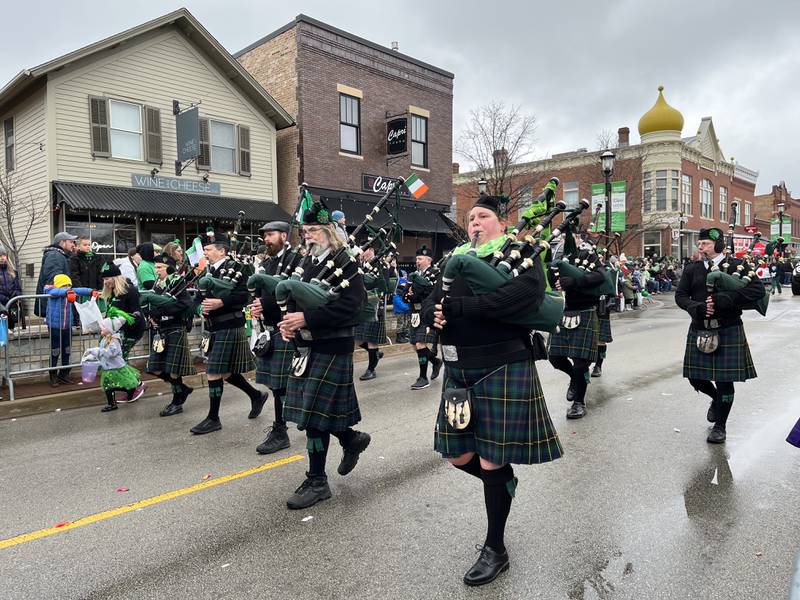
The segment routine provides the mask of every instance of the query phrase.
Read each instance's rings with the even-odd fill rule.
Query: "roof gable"
[[[716,162],[725,162],[725,156],[720,146],[711,117],[703,117],[697,133],[691,145],[698,149],[704,156]]]

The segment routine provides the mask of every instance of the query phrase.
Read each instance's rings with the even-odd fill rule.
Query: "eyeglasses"
[[[311,226],[307,227],[303,227],[303,234],[306,235],[313,234],[317,233],[322,230],[322,228],[317,226]]]

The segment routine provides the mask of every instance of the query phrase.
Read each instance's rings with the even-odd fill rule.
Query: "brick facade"
[[[761,230],[766,240],[769,234],[771,221],[777,218],[779,204],[784,204],[784,224],[782,232],[786,241],[792,244],[791,250],[793,251],[800,246],[798,242],[800,238],[800,199],[792,198],[791,192],[786,187],[786,183],[782,181],[777,185],[773,185],[769,193],[755,196],[755,207],[757,218],[766,224]],[[786,223],[787,219],[791,222]]]
[[[297,127],[281,133],[278,139],[278,180],[282,207],[291,212],[296,200],[297,185],[304,181],[314,188],[354,194],[364,197],[362,174],[390,177],[406,176],[415,171],[430,188],[423,200],[450,207],[452,193],[452,103],[453,75],[439,69],[301,15],[288,25],[235,55],[244,67],[296,118]],[[428,168],[411,167],[411,123],[409,114],[408,137],[409,155],[386,165],[386,116],[406,113],[412,106],[428,113]],[[358,157],[340,152],[339,92],[337,86],[347,86],[361,92],[361,151]],[[432,223],[431,228],[443,229],[440,223]]]

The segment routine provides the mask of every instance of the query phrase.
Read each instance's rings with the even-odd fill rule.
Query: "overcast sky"
[[[712,116],[724,154],[759,172],[758,193],[769,191],[772,184],[784,179],[795,197],[800,197],[800,110],[800,3],[795,0],[680,0],[579,0],[502,2],[397,0],[393,2],[309,0],[299,2],[242,0],[124,1],[71,0],[63,3],[32,0],[5,4],[0,29],[0,79],[4,84],[16,73],[185,5],[228,50],[234,52],[292,20],[300,12],[388,47],[396,39],[401,52],[455,73],[454,137],[464,125],[471,109],[493,98],[520,105],[537,119],[536,158],[581,147],[595,149],[597,132],[630,126],[633,144],[638,141],[637,120],[655,102],[658,84],[664,84],[667,101],[685,115],[684,136],[694,135],[702,116]]]

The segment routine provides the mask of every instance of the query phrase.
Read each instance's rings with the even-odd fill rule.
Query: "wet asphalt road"
[[[223,431],[192,438],[187,430],[205,415],[205,391],[193,395],[184,414],[165,419],[156,415],[166,399],[150,397],[108,415],[91,408],[0,422],[0,541],[89,516],[294,455],[302,459],[181,496],[46,537],[0,549],[0,598],[349,598],[421,598],[668,599],[672,598],[785,599],[800,531],[800,451],[783,441],[800,413],[800,379],[796,376],[800,344],[800,298],[774,297],[768,318],[746,314],[746,328],[760,378],[738,386],[726,446],[706,444],[706,404],[681,377],[681,358],[688,318],[665,297],[665,307],[629,314],[613,322],[614,336],[602,378],[591,380],[588,417],[580,421],[565,421],[567,377],[541,362],[539,368],[550,411],[565,448],[565,457],[549,465],[516,467],[520,482],[506,533],[512,568],[492,585],[469,590],[460,581],[486,531],[480,483],[444,464],[431,449],[438,390],[408,391],[417,371],[413,354],[387,359],[379,365],[379,380],[357,385],[364,419],[359,427],[374,437],[354,472],[344,479],[334,473],[341,452],[333,443],[328,466],[334,498],[305,511],[287,511],[284,501],[305,476],[304,437],[292,431],[292,448],[264,458],[254,452],[272,411],[248,422],[244,395],[227,390],[222,402]]]

